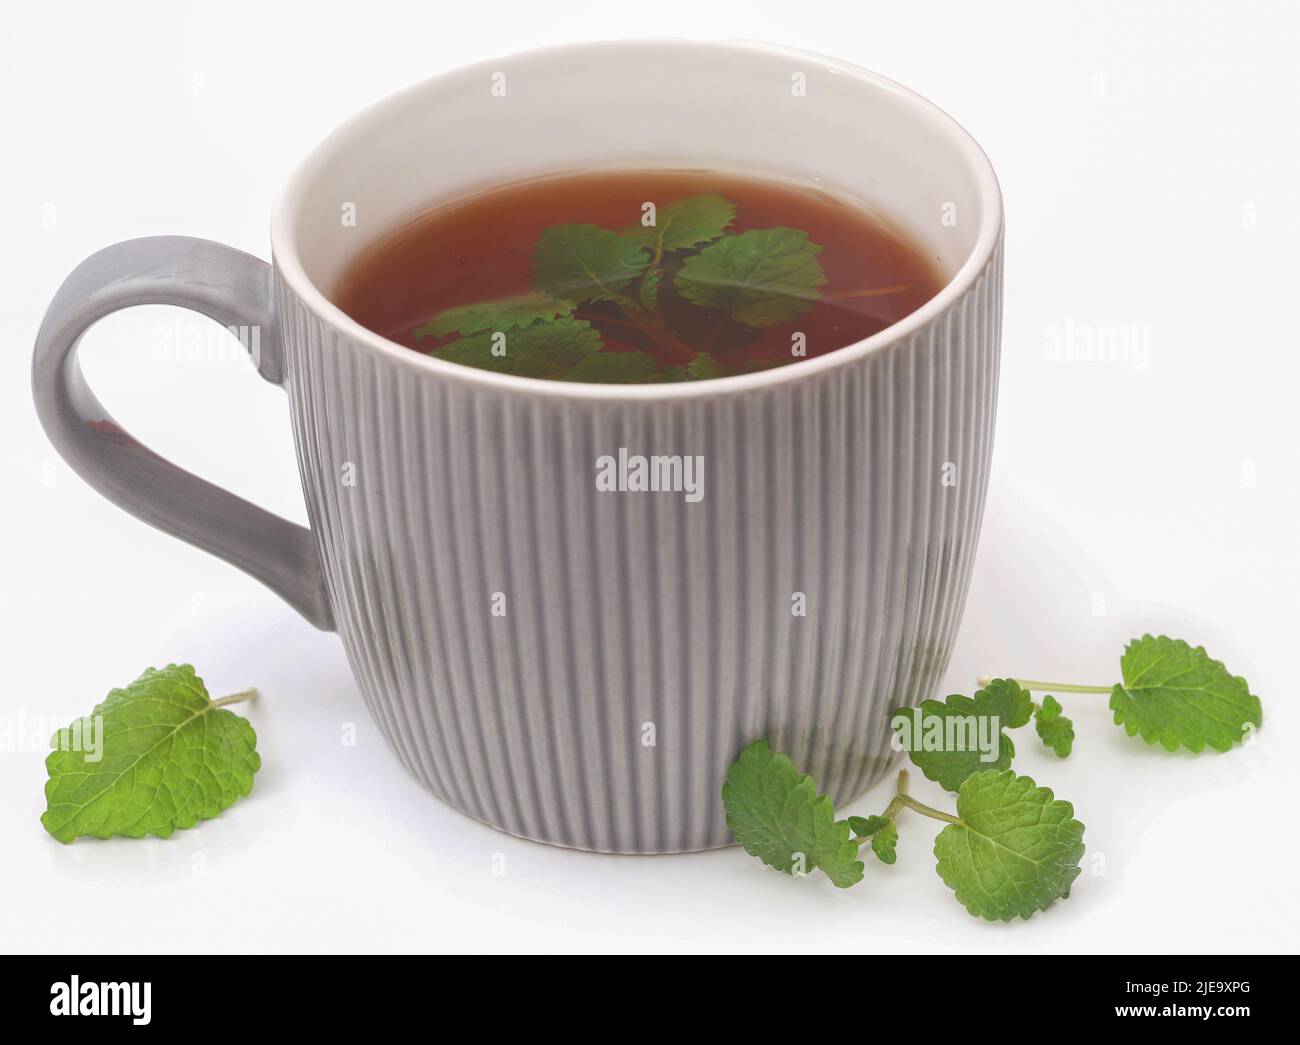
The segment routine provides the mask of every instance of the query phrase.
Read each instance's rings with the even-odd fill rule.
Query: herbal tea
[[[345,271],[333,299],[362,325],[404,346],[450,361],[515,375],[583,382],[635,383],[698,380],[752,372],[822,355],[875,334],[922,306],[944,283],[936,263],[867,207],[812,188],[705,171],[598,172],[541,179],[497,188],[420,214],[380,239]]]

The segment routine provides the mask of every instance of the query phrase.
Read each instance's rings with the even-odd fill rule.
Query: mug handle
[[[262,377],[278,386],[283,380],[273,269],[263,261],[222,244],[190,237],[166,236],[128,240],[106,248],[87,258],[65,279],[48,308],[36,340],[32,378],[36,412],[51,442],[72,468],[105,497],[141,520],[226,560],[266,584],[318,628],[333,631],[334,621],[320,556],[312,533],[184,470],[155,454],[118,425],[89,389],[76,356],[83,333],[98,320],[119,309],[146,304],[177,305],[197,311],[229,327],[245,328],[253,337],[240,337]]]

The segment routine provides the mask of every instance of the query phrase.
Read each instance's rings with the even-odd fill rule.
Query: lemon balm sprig
[[[866,844],[883,864],[895,863],[899,814],[907,808],[944,824],[934,843],[937,873],[971,914],[994,922],[1029,917],[1068,895],[1081,870],[1084,825],[1075,819],[1072,804],[1055,798],[1052,791],[1010,771],[987,770],[968,776],[959,789],[953,814],[920,802],[908,793],[908,772],[900,771],[896,793],[880,815],[836,820],[830,796],[819,794],[810,776],[800,773],[788,756],[771,750],[765,740],[751,743],[730,768],[722,791],[728,826],[746,851],[777,870],[800,877],[820,869],[838,888],[848,888],[863,880],[865,868],[858,851]]]
[[[909,775],[907,769],[901,769],[898,775],[895,795],[881,814],[867,817],[853,816],[847,818],[850,828],[856,836],[859,846],[869,843],[875,856],[884,863],[893,865],[896,861],[896,849],[898,838],[897,816],[905,809],[910,809],[930,818],[953,824],[960,823],[959,818],[918,801],[909,794]]]
[[[973,697],[958,694],[896,711],[891,720],[899,746],[926,777],[957,795],[954,813],[920,802],[909,794],[909,772],[900,770],[896,791],[880,814],[836,819],[831,800],[784,754],[772,751],[761,738],[748,745],[728,770],[722,793],[728,827],[746,851],[775,869],[800,878],[818,869],[840,888],[853,886],[865,878],[864,846],[883,864],[896,863],[900,815],[906,808],[944,824],[935,841],[936,871],[971,914],[994,921],[1029,917],[1068,896],[1084,857],[1083,829],[1070,804],[1010,768],[1016,749],[1008,732],[1034,721],[1040,739],[1062,758],[1070,753],[1074,727],[1053,695],[1034,701],[1030,692],[1109,694],[1115,722],[1150,744],[1176,749],[1227,751],[1262,723],[1261,703],[1245,683],[1199,647],[1164,636],[1145,635],[1129,643],[1121,659],[1121,681],[1110,687],[1009,678],[981,678]]]
[[[1262,726],[1262,707],[1259,697],[1251,693],[1246,679],[1231,674],[1223,663],[1210,657],[1202,646],[1194,647],[1181,639],[1147,635],[1129,642],[1121,658],[1121,682],[1108,686],[1059,683],[1025,679],[1008,679],[1024,691],[1081,694],[1109,694],[1115,724],[1122,725],[1130,736],[1139,735],[1147,743],[1174,751],[1181,747],[1198,754],[1207,747],[1224,753]],[[1032,705],[1040,737],[1062,757],[1070,752],[1074,728],[1053,696],[1049,695]],[[980,686],[992,685],[1000,680],[980,679]]]
[[[1108,695],[1115,723],[1123,726],[1128,734],[1173,752],[1181,747],[1198,754],[1207,747],[1224,753],[1262,726],[1262,705],[1243,678],[1232,675],[1222,663],[1182,640],[1146,635],[1129,643],[1120,660],[1121,681],[1110,686],[1009,678],[982,677],[972,698],[957,694],[895,711],[892,723],[898,737],[898,746],[928,778],[955,793],[967,777],[981,770],[1010,768],[1016,749],[1010,732],[1033,721],[1039,739],[1061,759],[1071,755],[1075,738],[1074,723],[1053,694]],[[930,735],[946,737],[944,744],[920,744],[917,738]],[[969,735],[988,737],[989,751],[969,742]],[[1036,701],[1030,691],[1046,694]],[[973,734],[964,734],[963,727],[973,728]]]

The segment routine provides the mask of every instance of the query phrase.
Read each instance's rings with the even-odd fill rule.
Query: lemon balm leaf
[[[413,332],[415,339],[430,337],[441,338],[453,333],[468,335],[484,331],[507,331],[515,327],[528,326],[539,320],[549,320],[572,313],[574,306],[572,302],[554,298],[544,294],[532,292],[501,300],[470,304],[443,311]]]
[[[657,209],[653,226],[636,225],[622,231],[622,234],[650,248],[658,254],[699,245],[717,239],[734,219],[736,211],[735,205],[720,194],[710,193],[682,198]]]
[[[892,866],[897,860],[896,849],[899,837],[897,825],[893,820],[885,820],[884,824],[871,834],[871,847],[874,854],[881,862]]]
[[[256,735],[247,720],[220,706],[236,698],[213,702],[191,665],[174,665],[148,670],[126,688],[113,690],[89,715],[55,734],[46,764],[49,777],[44,789],[48,806],[41,819],[46,831],[65,844],[79,837],[169,837],[176,830],[194,826],[198,821],[214,817],[250,791],[261,762],[256,750]]]
[[[1002,728],[1019,728],[1028,723],[1034,710],[1034,706],[1031,694],[1014,679],[1006,678],[993,678],[981,689],[986,694],[985,703],[989,706],[995,708]],[[975,698],[979,700],[981,694],[977,693]]]
[[[1117,725],[1122,725],[1130,736],[1139,735],[1149,744],[1159,744],[1172,752],[1181,746],[1198,753],[1208,746],[1223,753],[1242,739],[1249,727],[1259,728],[1263,722],[1260,698],[1250,693],[1246,680],[1232,675],[1222,663],[1209,657],[1203,647],[1192,647],[1183,640],[1146,635],[1129,643],[1121,659],[1122,682],[1113,688],[1109,702]]]
[[[1262,707],[1259,697],[1251,693],[1246,679],[1232,675],[1222,663],[1210,657],[1202,647],[1194,647],[1182,640],[1148,634],[1129,643],[1121,659],[1122,682],[1113,686],[1026,680],[983,680],[991,690],[1010,681],[1025,690],[1059,693],[1108,695],[1115,723],[1123,726],[1130,736],[1140,735],[1145,742],[1174,751],[1181,747],[1199,754],[1206,746],[1224,753],[1262,725]],[[1054,696],[1046,696],[1033,713],[1037,732],[1045,744],[1063,758],[1071,752],[1075,728]]]
[[[1018,698],[1013,699],[1006,688],[978,690],[973,698],[958,694],[951,695],[943,701],[928,699],[915,709],[901,709],[893,714],[893,727],[902,747],[925,776],[949,791],[956,792],[970,775],[987,770],[1009,768],[1014,757],[1016,747],[1003,728],[1008,716],[1017,713]]]
[[[784,754],[774,754],[763,740],[747,747],[729,769],[723,793],[728,825],[748,853],[789,874],[819,865],[837,886],[850,886],[863,878],[864,868],[852,853],[866,843],[879,861],[890,866],[897,861],[898,816],[908,809],[946,825],[935,838],[936,871],[970,913],[991,921],[1027,918],[1067,895],[1082,869],[1084,826],[1074,818],[1073,807],[1033,781],[1008,770],[988,770],[971,775],[960,785],[954,814],[923,803],[909,793],[909,772],[899,771],[896,792],[882,814],[836,821],[830,803]]]
[[[543,378],[561,378],[604,345],[601,335],[589,321],[563,316],[550,321],[543,320],[507,331],[486,331],[455,340],[432,353],[438,358],[516,376]]]
[[[1063,714],[1061,705],[1052,695],[1047,695],[1034,711],[1035,727],[1042,742],[1060,758],[1065,758],[1071,753],[1074,736],[1073,721]]]
[[[706,352],[698,352],[685,369],[686,378],[690,380],[705,380],[727,376],[729,371],[713,356]]]
[[[561,375],[561,380],[598,383],[642,383],[652,379],[658,365],[653,357],[646,352],[638,351],[600,351],[587,354],[573,367]]]
[[[664,269],[656,268],[646,273],[641,282],[638,293],[639,300],[644,310],[649,313],[657,313],[659,306],[658,291],[660,282],[664,273]]]
[[[896,849],[899,836],[897,824],[893,817],[897,815],[900,799],[896,798],[884,815],[872,815],[867,817],[853,816],[847,818],[851,829],[859,842],[869,838],[872,852],[881,862],[892,865],[896,862]]]
[[[650,255],[636,240],[590,224],[563,224],[548,227],[543,231],[534,248],[532,267],[534,290],[562,300],[583,301],[605,300],[615,297],[649,265]]]
[[[973,775],[963,783],[956,800],[959,823],[949,824],[938,834],[934,849],[939,875],[970,913],[990,921],[1008,921],[1015,917],[1027,918],[1069,894],[1070,887],[1082,869],[1084,825],[1075,819],[1071,803],[1055,799],[1052,791],[1010,771],[990,771]]]
[[[956,815],[922,802],[908,792],[908,771],[899,771],[897,790],[882,815],[835,821],[828,800],[785,758],[761,749],[762,765],[775,773],[766,824],[745,848],[771,862],[790,864],[791,843],[807,844],[808,831],[795,840],[772,809],[795,819],[813,802],[824,802],[823,825],[852,832],[852,845],[869,846],[882,863],[896,862],[899,815],[907,809],[946,824],[935,840],[936,871],[971,914],[993,922],[1029,917],[1069,894],[1085,853],[1083,824],[1075,819],[1072,805],[1008,768],[1015,749],[1003,730],[1026,725],[1032,719],[1041,741],[1062,759],[1071,754],[1075,729],[1055,696],[1047,694],[1036,705],[1029,691],[1109,695],[1116,722],[1148,743],[1198,752],[1209,746],[1224,752],[1263,724],[1261,702],[1245,682],[1200,648],[1170,637],[1145,635],[1128,644],[1121,662],[1123,681],[1114,687],[1005,678],[984,679],[972,698],[958,694],[896,711],[891,721],[896,738],[927,777],[957,792]]]
[[[658,380],[665,382],[679,382],[703,380],[727,376],[734,372],[708,353],[700,352],[695,355],[691,362],[683,366],[666,367],[659,375]]]
[[[827,279],[817,258],[822,248],[810,240],[806,232],[785,227],[777,227],[724,236],[687,259],[674,278],[674,285],[685,298],[705,308],[724,310],[734,319],[750,327],[760,328],[782,324],[813,308]]]
[[[848,821],[851,829],[856,836],[861,837],[870,836],[889,822],[884,816],[874,815],[868,817],[854,816],[849,816]]]
[[[775,869],[791,874],[801,867],[805,872],[819,867],[836,886],[844,889],[860,881],[865,867],[857,857],[858,845],[850,836],[849,820],[836,820],[830,797],[818,794],[811,777],[800,773],[787,755],[772,752],[764,739],[750,743],[728,770],[722,792],[727,824],[738,842],[746,851]]]

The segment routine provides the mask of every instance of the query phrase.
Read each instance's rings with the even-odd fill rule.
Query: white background
[[[1130,951],[1296,950],[1296,596],[1298,288],[1300,19],[1282,3],[711,3],[239,4],[222,2],[121,5],[8,4],[0,58],[3,115],[0,420],[5,471],[0,618],[4,679],[0,689],[0,949],[71,951],[383,950]],[[1113,683],[1124,641],[1149,629],[1201,642],[1263,697],[1266,724],[1254,747],[1196,757],[1154,752],[1110,724],[1104,697],[1064,698],[1079,732],[1075,755],[1061,763],[1022,733],[1017,766],[1074,802],[1090,852],[1072,898],[1025,923],[989,926],[968,916],[933,872],[933,822],[905,815],[897,867],[868,863],[866,882],[847,892],[774,874],[735,848],[690,856],[633,858],[567,852],[498,834],[437,803],[401,770],[368,720],[336,637],[315,631],[253,580],[113,509],[58,460],[30,408],[30,348],[46,302],[79,259],[116,239],[170,232],[213,238],[268,257],[267,218],[286,173],[341,118],[396,89],[457,65],[546,43],[633,35],[746,36],[829,53],[894,77],[945,107],[986,147],[1001,180],[1007,205],[1006,308],[996,464],[971,598],[944,689],[967,692],[983,672]],[[40,829],[46,736],[151,665],[191,660],[216,695],[255,684],[263,695],[249,710],[265,763],[252,795],[222,816],[167,840],[57,843]],[[99,324],[82,351],[90,382],[124,425],[178,462],[282,514],[305,521],[284,394],[233,363],[160,363],[156,347],[186,316],[160,307],[120,314]],[[1151,339],[1150,366],[1051,360],[1051,337],[1069,326],[1132,325]],[[884,784],[849,811],[874,812],[889,796]],[[919,796],[944,803],[937,786],[919,780]],[[340,743],[346,722],[356,722],[357,746]]]

